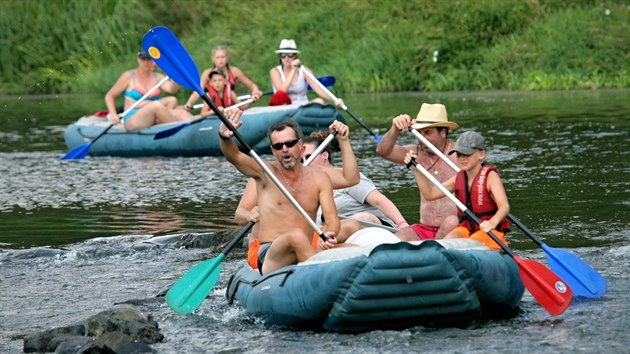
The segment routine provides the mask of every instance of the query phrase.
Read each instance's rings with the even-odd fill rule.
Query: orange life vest
[[[252,241],[249,244],[248,252],[247,257],[247,261],[252,269],[258,269],[258,254],[260,246],[259,240],[257,238]],[[312,246],[314,250],[318,249],[318,244],[319,236],[315,231],[313,235]]]

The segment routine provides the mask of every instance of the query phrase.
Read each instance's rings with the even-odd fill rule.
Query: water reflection
[[[162,234],[210,231],[234,226],[232,216],[246,179],[221,158],[145,158],[131,159],[106,157],[90,158],[79,162],[62,162],[58,159],[66,150],[62,136],[64,127],[82,114],[101,109],[91,97],[59,97],[50,99],[35,97],[19,99],[4,99],[2,125],[0,129],[0,171],[2,178],[0,189],[0,241],[18,247],[41,245],[61,245],[92,237],[132,234]],[[552,237],[557,243],[579,247],[615,241],[614,233],[628,234],[630,191],[628,187],[630,153],[624,147],[629,145],[630,91],[575,91],[522,93],[504,92],[358,95],[347,99],[348,106],[382,135],[389,128],[393,115],[406,112],[415,118],[420,102],[440,102],[447,106],[450,119],[459,123],[462,128],[452,134],[468,129],[480,130],[487,138],[490,151],[488,161],[500,168],[514,213],[543,238]],[[406,218],[413,221],[418,219],[418,192],[411,173],[376,156],[374,139],[351,120],[352,141],[362,171],[399,206]],[[517,231],[512,238],[515,247],[536,247]],[[413,142],[413,137],[408,134],[400,136],[401,142]]]
[[[159,353],[204,352],[305,352],[471,352],[598,352],[604,344],[608,353],[627,353],[629,319],[621,315],[628,307],[630,236],[629,137],[630,91],[541,92],[537,93],[411,93],[344,97],[349,107],[382,135],[396,113],[417,114],[420,101],[446,104],[450,117],[464,128],[484,132],[491,151],[489,161],[501,168],[513,213],[553,247],[569,249],[608,278],[609,292],[599,300],[575,300],[564,315],[551,319],[528,292],[522,300],[521,314],[512,320],[476,323],[468,328],[430,329],[419,327],[401,331],[376,331],[360,335],[270,329],[227,304],[224,294],[227,278],[243,265],[242,256],[231,254],[224,263],[219,283],[194,316],[178,316],[154,297],[201,260],[216,256],[206,249],[160,249],[141,247],[151,234],[163,235],[220,230],[233,226],[232,215],[246,180],[222,158],[89,158],[78,163],[60,162],[59,157],[67,151],[62,138],[63,128],[81,114],[101,109],[102,98],[0,99],[0,264],[2,268],[0,307],[4,325],[0,331],[0,352],[21,352],[25,334],[71,324],[128,299],[147,299],[145,310],[155,316],[167,340],[154,346]],[[362,170],[397,204],[408,220],[418,219],[418,194],[411,172],[376,156],[373,138],[351,122],[352,140]],[[510,235],[510,244],[521,257],[545,263],[545,254],[517,230]],[[64,249],[5,250],[50,245]]]

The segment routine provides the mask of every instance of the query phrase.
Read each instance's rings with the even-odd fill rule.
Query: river
[[[299,332],[267,328],[224,299],[226,279],[242,265],[241,254],[226,259],[217,288],[194,316],[179,316],[154,297],[202,259],[217,256],[207,250],[158,247],[151,243],[153,237],[212,232],[237,227],[231,219],[246,180],[228,163],[220,157],[180,158],[140,158],[90,157],[80,162],[63,162],[58,159],[67,151],[63,139],[64,128],[83,114],[103,109],[102,97],[80,96],[0,97],[0,353],[20,353],[25,334],[74,323],[120,302],[143,298],[143,309],[155,315],[166,341],[152,346],[160,353],[203,352],[380,352],[480,353],[495,352],[626,352],[630,343],[628,309],[630,302],[630,183],[630,90],[603,90],[599,91],[419,93],[371,94],[343,97],[347,105],[371,127],[384,134],[395,115],[405,113],[415,117],[421,102],[446,104],[450,119],[463,127],[451,133],[454,139],[460,130],[475,129],[486,136],[489,152],[488,161],[500,168],[513,213],[551,246],[569,250],[598,270],[608,281],[609,291],[602,299],[576,299],[564,314],[551,318],[527,292],[519,315],[509,320],[476,323],[466,328],[436,329],[417,327],[402,331],[375,331],[357,335],[307,331]],[[418,194],[411,172],[376,156],[374,139],[351,121],[351,138],[361,169],[399,208],[408,220],[418,220]],[[518,255],[546,263],[544,253],[525,235],[515,230],[508,237]]]

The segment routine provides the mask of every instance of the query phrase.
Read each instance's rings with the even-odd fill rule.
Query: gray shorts
[[[261,275],[262,275],[262,266],[263,264],[268,250],[271,245],[271,243],[262,243],[259,248],[258,253],[258,269]]]

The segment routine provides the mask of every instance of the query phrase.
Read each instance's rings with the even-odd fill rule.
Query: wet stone
[[[127,305],[121,305],[99,313],[79,323],[64,327],[60,327],[27,336],[24,340],[24,352],[88,353],[138,353],[155,352],[148,344],[152,344],[163,341],[164,336],[159,332],[158,324],[150,314],[144,314],[135,307]]]

